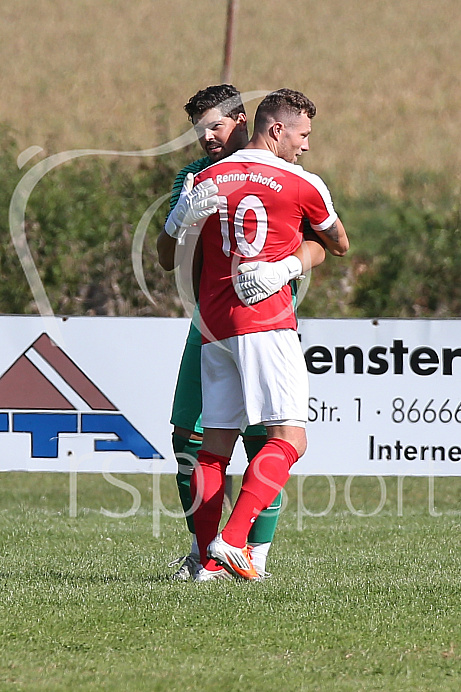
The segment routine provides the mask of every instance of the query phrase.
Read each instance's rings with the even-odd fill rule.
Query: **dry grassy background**
[[[380,185],[392,190],[405,169],[447,171],[457,175],[460,169],[461,95],[461,14],[458,0],[324,0],[317,2],[302,0],[240,0],[232,80],[242,91],[290,86],[305,91],[318,107],[307,168],[332,174],[351,192]],[[134,0],[2,0],[0,14],[0,89],[0,121],[7,121],[16,131],[21,147],[37,144],[49,151],[112,144],[124,149],[149,147],[162,143],[166,133],[158,127],[159,112],[165,115],[171,137],[187,129],[182,105],[195,90],[220,81],[226,9],[226,0]]]

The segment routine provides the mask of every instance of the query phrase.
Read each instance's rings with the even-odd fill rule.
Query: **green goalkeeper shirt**
[[[175,179],[172,187],[169,214],[177,204],[185,178],[188,173],[192,173],[194,176],[212,164],[211,160],[207,155],[189,164],[179,171]],[[199,321],[198,309],[196,307],[195,315],[188,334],[187,342],[198,345],[201,345],[201,335],[199,330],[196,325]]]
[[[179,199],[180,193],[184,183],[185,178],[188,173],[192,173],[194,176],[212,164],[212,160],[207,156],[194,161],[183,168],[177,175],[173,184],[171,193],[169,214],[176,205]]]

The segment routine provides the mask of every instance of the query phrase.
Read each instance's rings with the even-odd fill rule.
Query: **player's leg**
[[[198,440],[193,432],[175,426],[172,437],[173,443],[173,447],[178,464],[178,470],[176,476],[176,482],[182,507],[184,511],[188,529],[191,534],[195,534],[192,511],[191,511],[192,501],[190,491],[190,480],[198,453],[202,443],[202,435]]]
[[[305,437],[304,420],[301,428],[294,425],[276,425],[273,430],[284,430],[283,437],[269,437],[267,443],[250,463],[242,481],[242,487],[231,515],[222,533],[223,540],[234,546],[242,548],[246,545],[249,533],[253,523],[263,509],[268,508],[281,491],[289,477],[290,468],[298,459],[304,448]]]
[[[222,552],[230,549],[232,561],[235,557],[231,550],[244,550],[252,524],[263,509],[269,507],[288,479],[290,468],[304,452],[306,447],[305,423],[308,417],[308,384],[306,368],[296,333],[288,329],[271,332],[245,335],[236,338],[247,413],[250,421],[263,420],[268,430],[268,441],[250,463],[244,476],[240,493],[231,515],[219,538],[223,545],[213,541],[209,548],[209,555],[222,558]],[[221,559],[221,564],[225,567],[225,561]]]
[[[201,337],[195,327],[191,326],[182,357],[174,397],[171,422],[174,426],[173,437],[173,448],[178,465],[176,480],[180,500],[186,517],[187,527],[191,535],[191,546],[189,555],[173,561],[169,566],[180,565],[173,578],[183,580],[193,577],[199,563],[198,548],[195,533],[193,517],[191,510],[192,502],[190,487],[191,476],[200,449],[203,431],[200,422],[202,404],[200,366]]]
[[[185,581],[194,578],[195,574],[200,567],[199,551],[194,528],[190,487],[191,476],[201,444],[201,435],[199,440],[193,438],[194,432],[175,427],[173,434],[173,447],[178,464],[178,471],[176,475],[176,481],[182,507],[185,514],[186,522],[191,538],[189,553],[170,562],[168,567],[178,567],[171,577],[176,580]]]
[[[191,494],[195,504],[194,521],[201,564],[204,571],[218,571],[219,567],[207,558],[206,550],[209,543],[218,531],[224,497],[226,468],[230,460],[231,453],[239,432],[238,430],[228,430],[224,431],[209,429],[204,429],[204,443],[208,445],[211,450],[217,450],[221,446],[214,444],[216,433],[225,433],[229,442],[225,446],[225,454],[219,454],[215,451],[209,451],[201,449],[198,456],[198,464],[191,477]]]
[[[195,504],[199,503],[194,512],[194,522],[200,553],[201,563],[205,569],[219,570],[214,561],[207,560],[206,549],[212,538],[216,535],[221,517],[225,485],[225,471],[241,427],[244,422],[243,400],[239,375],[231,354],[223,342],[214,342],[202,345],[202,366],[203,408],[202,419],[204,430],[202,448],[198,455],[198,465],[194,470],[191,481],[191,493]]]
[[[282,497],[282,493],[279,493],[269,507],[262,510],[252,526],[248,538],[248,543],[250,547],[250,552],[253,563],[259,575],[264,575],[266,572],[266,563],[269,551],[274,537],[280,514]],[[244,446],[249,463],[261,450],[267,440],[266,428],[260,424],[256,426],[249,426],[242,436]]]

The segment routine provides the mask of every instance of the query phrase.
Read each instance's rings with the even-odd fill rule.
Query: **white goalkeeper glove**
[[[239,273],[235,287],[236,292],[241,301],[248,305],[252,305],[261,301],[277,292],[291,280],[298,278],[302,275],[302,263],[296,256],[292,255],[282,260],[274,262],[264,262],[264,261],[244,263],[240,264],[238,268]]]
[[[192,173],[188,173],[185,178],[183,186],[177,203],[169,215],[165,223],[165,232],[177,240],[185,228],[194,224],[217,211],[218,204],[219,200],[217,194],[219,190],[210,177],[194,187],[193,185],[194,177]]]

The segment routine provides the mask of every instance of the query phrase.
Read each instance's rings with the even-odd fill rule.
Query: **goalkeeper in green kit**
[[[159,261],[164,270],[172,270],[177,262],[175,256],[178,240],[188,227],[216,212],[218,203],[217,188],[209,178],[193,188],[193,179],[196,174],[245,146],[248,142],[247,118],[240,94],[232,85],[223,84],[209,87],[196,93],[185,106],[189,119],[193,123],[200,143],[206,155],[183,168],[174,181],[170,203],[170,211],[163,230],[157,240]],[[183,353],[175,391],[171,420],[173,427],[173,447],[178,464],[176,479],[181,503],[186,516],[187,526],[192,538],[189,554],[172,562],[169,566],[180,565],[173,578],[179,580],[195,579],[201,568],[191,509],[190,477],[202,440],[201,416],[202,404],[200,367],[201,353],[201,335],[193,320]],[[305,240],[295,254],[279,262],[253,262],[246,265],[247,271],[240,274],[239,297],[251,305],[273,294],[289,282],[324,261],[325,251],[317,235],[307,232]],[[266,576],[266,559],[275,533],[281,506],[281,495],[278,495],[272,504],[257,517],[248,538],[253,563],[260,576]],[[263,425],[249,426],[242,435],[248,461],[258,453],[266,441],[266,431]]]

